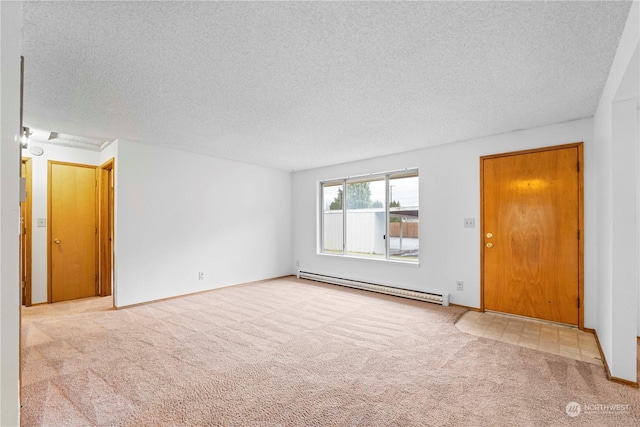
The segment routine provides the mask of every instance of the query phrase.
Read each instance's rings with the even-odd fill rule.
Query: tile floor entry
[[[603,366],[600,354],[593,334],[573,327],[527,318],[489,312],[468,311],[462,315],[455,325],[462,332],[507,343],[567,357]]]

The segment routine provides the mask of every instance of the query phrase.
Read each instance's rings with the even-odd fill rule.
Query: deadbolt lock
[[[494,246],[493,243],[490,242],[486,244],[487,249],[488,248],[492,248]]]
[[[493,236],[493,234],[489,232],[489,233],[486,234],[487,239],[488,238],[492,238]]]

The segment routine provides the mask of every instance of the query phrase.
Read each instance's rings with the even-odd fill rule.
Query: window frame
[[[420,204],[419,189],[419,169],[416,167],[392,171],[324,180],[319,181],[319,210],[317,254],[321,255],[387,262],[404,263],[415,265],[419,265],[419,254],[413,259],[398,259],[391,256],[390,245],[390,193],[390,180],[395,178],[412,177],[418,177],[418,213]],[[349,193],[346,185],[358,183],[379,181],[384,179],[384,199],[383,203],[384,209],[384,254],[380,256],[360,256],[347,252],[348,220],[347,210]],[[325,187],[342,186],[342,206],[340,210],[342,214],[342,251],[325,251],[325,204],[332,202],[325,199]],[[418,249],[420,245],[420,238],[418,234]]]

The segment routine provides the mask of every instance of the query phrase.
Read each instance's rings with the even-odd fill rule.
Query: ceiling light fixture
[[[27,127],[23,127],[22,130],[22,134],[20,140],[21,147],[22,149],[26,149],[27,148],[30,141],[30,137],[31,133],[29,128]]]

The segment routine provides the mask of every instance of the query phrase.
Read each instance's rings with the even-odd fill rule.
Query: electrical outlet
[[[464,221],[464,228],[475,228],[475,218],[465,218]]]
[[[204,280],[204,272],[199,272],[198,275],[198,280]]]
[[[457,281],[457,290],[459,291],[463,291],[464,284],[463,281]]]

